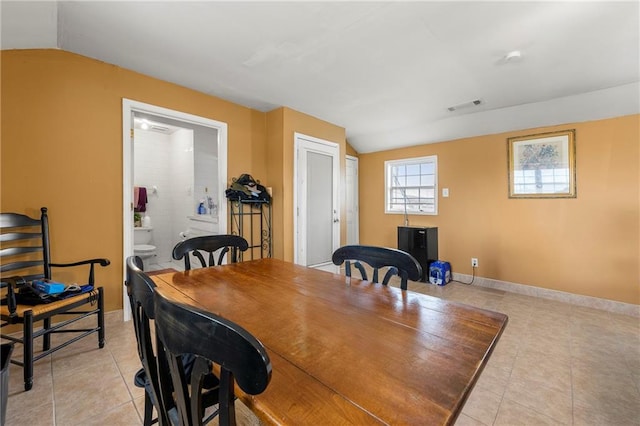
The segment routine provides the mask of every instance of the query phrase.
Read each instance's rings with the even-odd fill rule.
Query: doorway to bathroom
[[[155,248],[154,253],[148,256],[144,266],[151,270],[172,267],[179,269],[180,263],[171,264],[171,250],[188,228],[190,218],[198,214],[199,203],[204,200],[207,214],[197,216],[209,218],[210,226],[217,228],[211,233],[226,232],[227,226],[226,199],[224,195],[227,179],[227,124],[221,122],[123,98],[123,252],[125,258],[134,254],[134,212],[144,228],[151,228],[151,246]],[[134,192],[139,192],[142,187],[146,193],[146,204],[134,199]],[[125,309],[125,320],[130,318],[126,291],[123,287],[123,305]],[[126,265],[123,264],[123,278],[126,277]]]

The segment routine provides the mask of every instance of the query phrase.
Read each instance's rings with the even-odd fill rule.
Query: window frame
[[[403,188],[405,191],[409,189],[417,189],[419,194],[421,190],[428,190],[433,189],[433,212],[427,211],[406,210],[406,214],[415,215],[438,215],[438,160],[437,155],[426,156],[391,160],[384,161],[384,181],[385,201],[384,210],[385,214],[405,214],[404,208],[399,210],[397,209],[390,209],[391,199],[391,193],[393,188]],[[391,173],[392,167],[402,166],[400,165],[409,166],[422,165],[425,164],[433,165],[434,170],[433,175],[433,188],[429,185],[410,186],[406,185],[405,186],[393,185],[391,181]],[[423,175],[421,171],[418,176],[422,177],[431,175]]]

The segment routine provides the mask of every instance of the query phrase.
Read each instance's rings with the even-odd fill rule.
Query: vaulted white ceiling
[[[18,2],[2,1],[2,48],[60,48],[181,85],[266,112],[283,105],[345,128],[350,145],[362,153],[491,133],[636,113],[640,112],[640,11],[638,2],[488,2],[478,1],[418,2],[102,2]],[[449,111],[448,107],[465,104],[478,99],[482,103]],[[519,50],[521,57],[506,61],[507,53]]]

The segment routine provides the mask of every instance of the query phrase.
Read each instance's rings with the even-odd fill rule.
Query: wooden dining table
[[[272,363],[272,377],[267,389],[260,395],[247,395],[236,389],[237,396],[265,423],[298,425],[387,424],[437,425],[454,423],[507,323],[506,315],[414,292],[318,270],[271,258],[152,276],[153,280],[169,296],[181,302],[199,307],[236,322],[256,337],[265,347]]]

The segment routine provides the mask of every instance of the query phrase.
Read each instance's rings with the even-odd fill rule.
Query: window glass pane
[[[406,192],[407,199],[414,199],[419,198],[419,190],[418,188],[415,188],[411,189],[407,189]]]
[[[423,163],[420,165],[421,169],[421,174],[434,174],[435,172],[435,164],[433,163]]]
[[[434,189],[432,188],[421,188],[420,193],[421,198],[424,199],[433,199],[435,195]]]
[[[406,167],[407,175],[420,175],[420,164],[414,164],[410,165],[407,165]]]
[[[416,186],[414,187],[420,186],[421,182],[421,178],[418,174],[417,176],[408,176],[406,180],[406,185],[409,186]]]
[[[422,175],[421,178],[421,185],[424,186],[434,186],[435,184],[435,175]]]
[[[436,183],[437,163],[437,156],[432,156],[411,159],[390,161],[385,163],[387,175],[386,180],[387,189],[386,212],[404,212],[405,209],[416,214],[437,214],[437,196],[438,192]]]
[[[395,176],[402,176],[406,175],[406,167],[403,165],[399,166],[397,166],[393,167],[393,170],[392,175]]]

